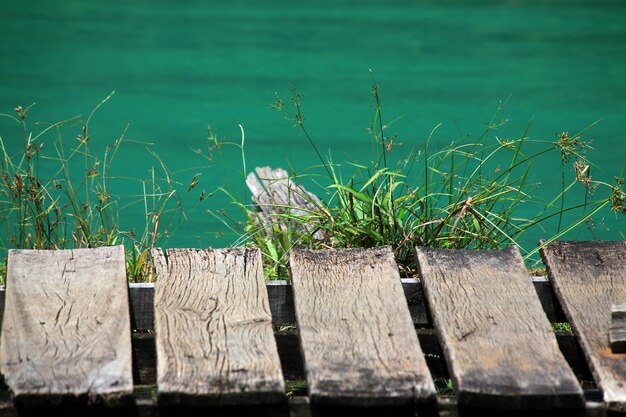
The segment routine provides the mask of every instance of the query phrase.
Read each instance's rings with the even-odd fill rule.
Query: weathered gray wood
[[[17,401],[31,405],[54,404],[69,398],[80,397],[90,403],[97,402],[115,405],[131,396],[133,387],[131,364],[131,340],[124,250],[122,246],[100,248],[48,251],[34,250],[10,250],[8,256],[6,302],[1,340],[0,359],[2,372]]]
[[[582,390],[559,349],[553,331],[530,282],[518,249],[510,248],[500,251],[467,251],[425,248],[417,247],[416,251],[422,282],[434,322],[461,405],[490,409],[494,408],[521,409],[574,408],[583,406]]]
[[[626,303],[622,304],[613,305],[611,309],[611,321],[609,331],[609,341],[611,349],[613,353],[626,353]]]
[[[284,214],[295,216],[309,216],[313,219],[313,214],[321,213],[322,204],[317,196],[307,191],[304,187],[293,182],[287,172],[281,168],[273,169],[269,167],[258,167],[246,177],[246,183],[252,194],[252,199],[258,211],[250,214],[256,215],[261,223],[272,227],[276,226],[283,227],[288,221]],[[311,220],[303,228],[312,233],[316,239],[323,239],[322,231],[316,231],[315,221]],[[295,225],[301,228],[301,222]]]
[[[435,389],[418,342],[404,296],[397,267],[390,247],[371,249],[326,250],[322,251],[294,250],[290,253],[295,308],[311,401],[318,404],[379,406],[424,403],[432,401]]]
[[[154,329],[154,314],[153,305],[154,283],[129,283],[129,295],[131,303],[131,325],[134,330]],[[293,301],[291,284],[287,281],[281,280],[265,281],[269,299],[273,325],[278,327],[292,325],[296,322]],[[422,327],[428,327],[432,325],[426,305],[421,284],[418,278],[402,278],[401,281],[414,325]],[[528,277],[534,286],[548,319],[552,322],[562,322],[566,320],[549,282],[546,277]],[[0,313],[4,308],[4,286],[0,286]]]
[[[256,175],[252,172],[246,177],[246,182],[253,195],[253,201],[257,204],[259,209],[269,215],[279,212],[290,212],[295,215],[300,214],[305,214],[311,211],[318,211],[321,203],[318,197],[307,191],[301,186],[294,183],[287,172],[281,168],[273,169],[270,167],[259,167],[255,168]]]
[[[279,402],[284,399],[284,384],[272,328],[268,299],[264,281],[259,250],[243,249],[197,250],[191,249],[169,249],[166,254],[158,248],[152,252],[158,277],[155,292],[155,315],[158,389],[160,404],[255,404]]]
[[[610,323],[610,309],[612,304],[622,303],[626,298],[626,241],[604,242],[574,242],[556,241],[543,248],[541,253],[554,289],[586,355],[597,384],[603,390],[604,400],[612,406],[626,408],[626,354],[612,354],[608,341],[608,334]]]
[[[133,376],[135,385],[156,385],[156,358],[154,333],[137,333],[132,336],[133,350]],[[290,328],[285,330],[275,330],[274,332],[283,374],[285,380],[296,380],[305,378],[302,356],[299,343],[297,329]],[[433,378],[449,378],[447,366],[434,329],[416,329],[418,339],[429,369]],[[560,349],[578,380],[587,381],[593,381],[583,353],[575,337],[572,333],[564,331],[556,331],[555,333]]]

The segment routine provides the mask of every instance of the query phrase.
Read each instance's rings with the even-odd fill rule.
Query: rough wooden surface
[[[277,210],[290,208],[294,209],[293,214],[303,214],[309,211],[317,211],[321,202],[315,195],[307,191],[301,186],[294,183],[287,172],[281,168],[273,169],[270,167],[256,167],[255,173],[251,173],[246,177],[246,182],[253,195],[253,199],[260,210],[266,212],[268,215],[276,213]]]
[[[511,248],[500,251],[468,251],[424,248],[418,247],[416,251],[422,281],[435,326],[447,360],[460,405],[486,408],[527,409],[565,408],[583,407],[582,390],[560,351],[553,331],[543,311],[537,295],[528,279],[525,267],[517,248]]]
[[[273,330],[259,251],[246,249],[195,250],[191,249],[169,249],[166,254],[158,248],[153,253],[158,278],[155,290],[155,312],[158,388],[160,404],[249,404],[279,402],[284,398],[284,385]]]
[[[131,324],[133,329],[138,330],[154,329],[154,314],[153,305],[154,283],[129,283],[129,294],[131,305]],[[280,326],[292,325],[296,322],[291,285],[288,281],[280,280],[274,280],[265,282],[269,299],[273,326]],[[416,278],[402,278],[401,281],[412,319],[415,326],[424,327],[431,327],[432,323],[427,309],[420,280]],[[549,282],[546,277],[528,277],[534,286],[548,319],[552,322],[562,322],[566,320]],[[4,299],[5,295],[4,286],[0,286],[0,313],[4,308]]]
[[[48,251],[32,250],[10,250],[8,257],[6,302],[1,340],[0,357],[2,372],[17,402],[27,402],[31,405],[54,404],[77,396],[90,403],[118,404],[132,394],[131,343],[128,299],[124,251],[122,246],[102,248]]]
[[[246,183],[252,194],[252,199],[258,212],[256,214],[262,223],[268,225],[285,225],[288,221],[283,214],[298,216],[309,215],[320,212],[321,203],[318,197],[292,181],[287,171],[280,168],[274,169],[270,167],[258,167],[246,177]],[[305,225],[305,229],[314,233],[314,238],[323,239],[323,234],[319,231],[315,231],[316,227],[313,220]]]
[[[405,300],[398,271],[390,247],[383,247],[369,250],[361,249],[316,251],[292,250],[290,256],[295,306],[311,401],[318,404],[379,406],[409,404],[432,401],[435,392],[433,383],[417,338]]]
[[[626,299],[626,241],[604,242],[568,242],[562,241],[553,243],[540,250],[554,289],[586,355],[597,384],[603,391],[605,401],[613,406],[625,408],[626,402],[626,354],[612,354],[608,341],[608,334],[610,323],[610,309],[613,304],[623,303]]]
[[[155,333],[135,333],[132,338],[133,350],[133,377],[135,385],[156,385],[156,366]],[[291,328],[284,330],[275,330],[274,334],[280,359],[284,380],[300,380],[305,379],[305,375],[297,328]],[[450,378],[448,372],[446,363],[434,329],[417,329],[416,332],[429,369],[433,378]],[[575,337],[572,333],[564,331],[555,332],[560,349],[578,379],[584,381],[592,381],[593,379],[588,368],[584,355]]]
[[[609,343],[613,353],[626,353],[626,303],[622,304],[613,305],[611,309],[611,321],[609,331]]]

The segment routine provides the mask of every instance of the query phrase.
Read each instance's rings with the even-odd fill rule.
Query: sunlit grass
[[[591,226],[595,215],[608,213],[610,208],[618,215],[624,213],[624,183],[618,176],[613,184],[598,181],[590,176],[589,145],[583,137],[587,129],[573,135],[564,132],[552,140],[532,140],[527,136],[531,125],[518,137],[505,139],[495,134],[508,122],[501,116],[502,106],[498,109],[478,139],[461,138],[441,147],[436,147],[433,140],[439,126],[434,127],[422,146],[410,150],[397,165],[391,165],[389,154],[396,151],[397,137],[388,133],[389,127],[383,120],[379,86],[373,81],[373,112],[369,128],[370,140],[377,144],[377,152],[369,164],[339,163],[322,156],[305,125],[300,94],[292,87],[290,100],[277,99],[274,109],[286,113],[319,158],[318,172],[311,176],[324,190],[319,200],[312,199],[294,182],[293,190],[315,207],[304,212],[276,203],[272,222],[260,217],[257,208],[236,199],[229,190],[225,191],[245,215],[244,227],[236,230],[236,222],[222,216],[221,220],[241,236],[236,243],[253,245],[262,249],[267,278],[286,278],[288,253],[293,247],[328,248],[371,247],[391,244],[402,275],[412,276],[417,272],[412,248],[419,246],[464,249],[493,249],[517,245],[529,266],[538,264],[538,246],[529,246],[523,239],[531,230],[541,230],[547,244],[577,229]],[[547,157],[552,157],[556,166],[561,166],[560,191],[549,199],[539,198],[537,191],[542,184],[529,180]],[[532,216],[520,215],[534,211]],[[348,167],[351,173],[345,176]],[[573,173],[570,178],[569,165]]]
[[[100,154],[93,151],[90,124],[97,109],[111,98],[113,93],[95,107],[87,118],[75,117],[57,123],[28,123],[33,113],[31,107],[16,106],[14,114],[0,114],[4,118],[17,124],[22,138],[0,138],[0,239],[1,257],[0,282],[4,282],[6,274],[6,251],[11,248],[28,249],[48,249],[89,248],[122,244],[126,246],[127,272],[130,281],[149,281],[154,279],[148,252],[173,232],[183,213],[182,196],[192,190],[195,177],[185,192],[183,185],[173,180],[166,166],[156,153],[146,147],[145,151],[154,161],[145,178],[130,179],[136,184],[140,196],[127,204],[141,204],[145,211],[145,223],[129,230],[123,230],[120,225],[122,211],[120,194],[116,194],[115,183],[118,178],[112,174],[113,161],[125,142],[126,130]],[[124,181],[130,180],[124,174]]]

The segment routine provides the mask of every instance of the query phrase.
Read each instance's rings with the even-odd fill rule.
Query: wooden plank
[[[131,325],[133,330],[154,330],[154,312],[153,305],[154,283],[129,283],[129,294],[131,305]],[[296,323],[291,284],[284,280],[272,280],[265,283],[269,299],[273,326],[288,326]],[[416,278],[402,278],[401,281],[414,325],[421,327],[431,327],[432,323],[427,309],[420,280]],[[551,322],[562,322],[566,320],[550,284],[546,277],[528,277],[534,286],[546,314]],[[4,286],[0,286],[0,313],[4,308]]]
[[[559,349],[553,330],[543,311],[533,287],[529,282],[523,261],[516,247],[498,251],[472,251],[436,249],[417,247],[416,252],[422,281],[435,326],[447,360],[460,404],[468,407],[518,409],[574,408],[583,406],[582,390]]]
[[[310,395],[312,403],[342,406],[379,406],[427,403],[434,399],[435,389],[414,329],[404,296],[398,271],[390,247],[372,249],[325,250],[321,251],[293,250],[290,254],[294,300]]]
[[[604,242],[574,242],[556,241],[543,248],[541,253],[554,289],[587,357],[592,372],[599,387],[603,390],[604,400],[611,406],[626,408],[626,354],[612,354],[608,341],[608,334],[610,323],[610,311],[612,304],[623,303],[626,298],[626,241]]]
[[[613,305],[611,309],[611,321],[609,331],[609,343],[613,353],[626,353],[626,303]]]
[[[8,255],[6,303],[1,338],[0,358],[2,372],[18,403],[35,406],[58,403],[76,397],[89,403],[120,404],[132,394],[131,341],[127,286],[123,246],[101,248],[47,251],[37,250],[10,250]]]
[[[154,333],[135,333],[132,338],[133,350],[133,377],[135,385],[156,385],[156,357]],[[280,359],[284,380],[299,380],[305,378],[305,374],[297,329],[292,328],[285,330],[275,330],[274,334]],[[415,329],[429,369],[433,378],[450,378],[448,372],[446,363],[434,329]],[[587,381],[593,381],[583,353],[575,337],[572,333],[564,331],[556,331],[555,334],[561,351],[578,380]]]
[[[221,249],[215,250],[169,249],[166,254],[160,248],[152,252],[158,277],[155,292],[155,311],[158,391],[160,404],[213,405],[276,403],[283,400],[285,388],[272,327],[268,299],[263,276],[260,251],[248,249]]]

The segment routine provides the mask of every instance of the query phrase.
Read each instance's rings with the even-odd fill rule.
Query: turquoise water
[[[502,100],[506,102],[505,114],[510,121],[501,134],[518,137],[532,118],[531,138],[551,140],[562,131],[576,132],[601,119],[587,136],[593,143],[594,176],[608,180],[621,171],[626,155],[623,133],[626,126],[626,1],[594,1],[363,1],[272,2],[232,0],[227,2],[144,0],[95,2],[95,0],[0,2],[0,112],[10,113],[17,104],[37,103],[28,116],[34,121],[56,121],[88,112],[114,89],[116,93],[98,112],[91,123],[92,149],[101,150],[121,135],[128,123],[127,141],[113,168],[119,176],[146,177],[154,161],[137,141],[153,143],[152,148],[186,185],[193,174],[200,173],[198,189],[211,190],[224,183],[243,196],[241,155],[235,149],[225,152],[223,163],[203,160],[191,151],[206,146],[207,124],[222,138],[240,141],[239,123],[245,128],[247,165],[293,166],[298,173],[318,162],[313,151],[283,115],[269,109],[276,93],[287,99],[291,83],[302,92],[307,127],[323,154],[331,150],[335,161],[368,161],[373,151],[367,132],[371,111],[371,67],[381,87],[386,121],[398,119],[392,126],[404,145],[397,152],[422,144],[433,127],[442,122],[434,141],[442,146],[461,133],[478,136]],[[168,243],[172,246],[222,245],[233,241],[232,235],[217,240],[212,233],[228,231],[205,211],[225,208],[236,213],[225,197],[217,194],[190,213],[190,219]],[[602,217],[608,230],[599,230],[599,238],[616,239],[625,231],[623,220],[606,211]],[[145,210],[142,203],[125,208],[122,220],[127,228],[141,227]],[[113,185],[125,196],[142,194],[140,184],[120,179]],[[538,180],[552,180],[560,174],[558,164],[538,167]],[[6,120],[0,121],[0,133],[7,142],[13,129]]]

